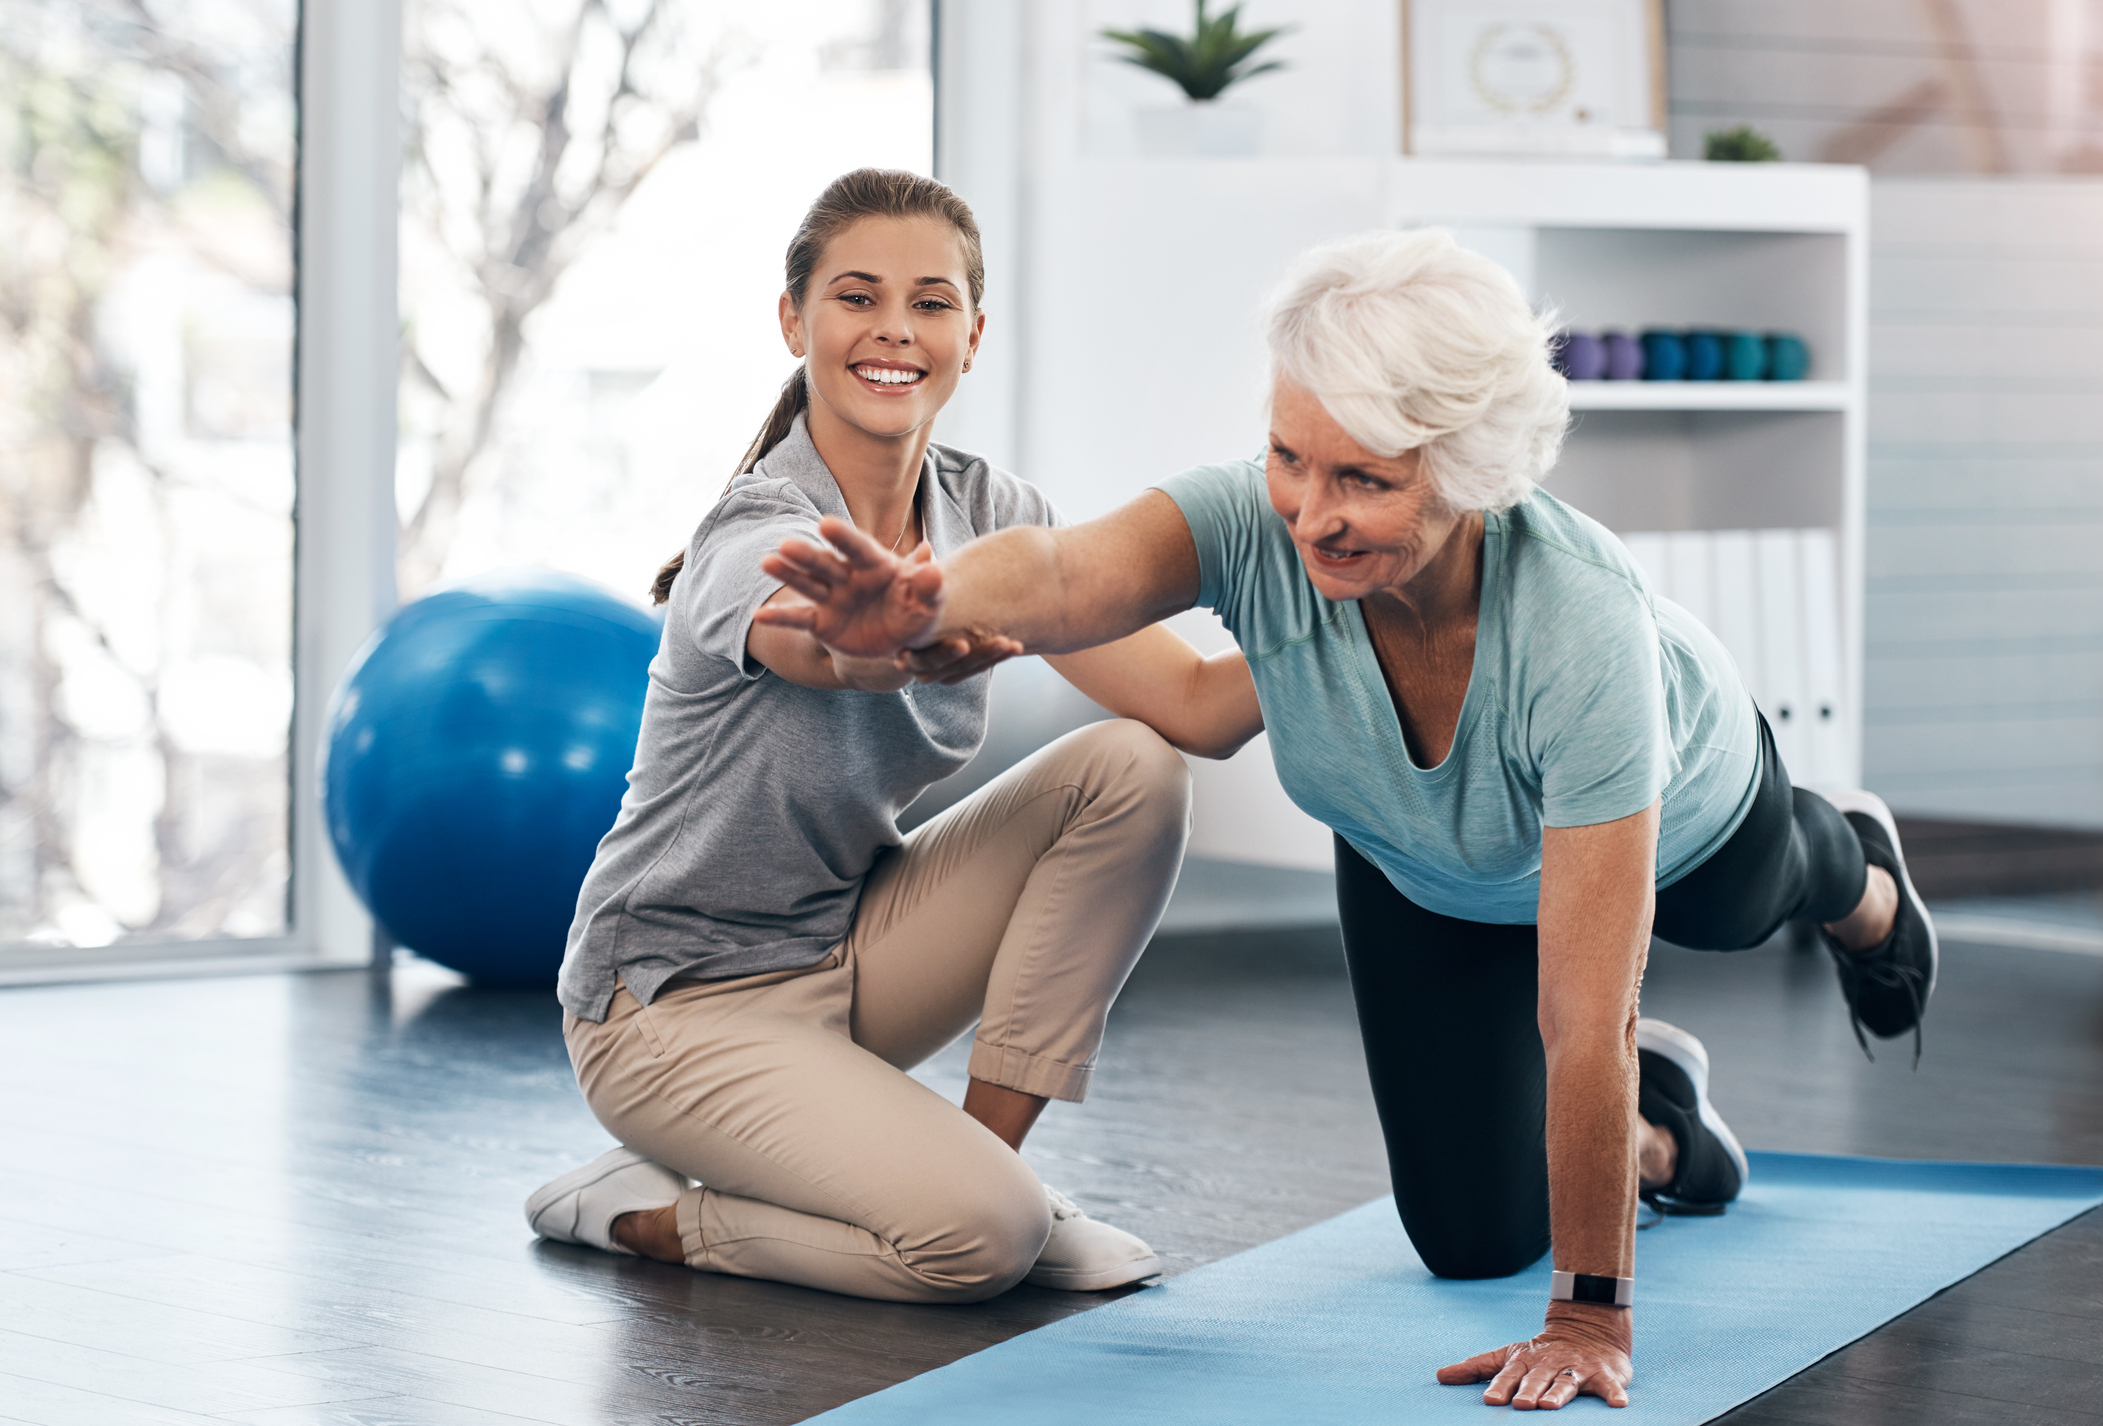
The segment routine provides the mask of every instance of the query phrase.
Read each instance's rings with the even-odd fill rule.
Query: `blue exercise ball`
[[[548,570],[491,573],[427,596],[401,609],[355,659],[330,701],[322,775],[325,818],[340,865],[367,908],[397,942],[482,984],[549,985],[555,980],[578,893],[600,840],[615,820],[635,751],[659,620],[586,581]]]

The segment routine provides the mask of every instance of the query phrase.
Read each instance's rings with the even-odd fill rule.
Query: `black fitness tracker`
[[[1551,1275],[1550,1301],[1563,1301],[1619,1307],[1631,1307],[1633,1303],[1633,1278],[1573,1273],[1556,1270]]]

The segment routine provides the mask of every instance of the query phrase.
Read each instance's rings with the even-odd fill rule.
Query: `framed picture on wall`
[[[1645,160],[1665,157],[1665,81],[1662,0],[1403,0],[1405,153],[1429,156],[1510,156]]]

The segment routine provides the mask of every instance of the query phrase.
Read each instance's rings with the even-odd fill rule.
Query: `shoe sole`
[[[525,1211],[529,1227],[539,1236],[555,1241],[592,1246],[570,1233],[547,1232],[539,1222],[540,1216],[565,1197],[578,1192],[616,1172],[649,1161],[642,1155],[623,1146],[609,1151],[583,1166],[553,1180],[530,1195],[526,1202]]]
[[[1741,1190],[1749,1180],[1749,1164],[1742,1146],[1715,1110],[1708,1097],[1709,1060],[1704,1046],[1696,1037],[1666,1022],[1647,1018],[1638,1020],[1636,1032],[1637,1047],[1659,1055],[1679,1067],[1688,1077],[1696,1093],[1698,1118],[1705,1128],[1722,1144],[1738,1171]]]
[[[1072,1272],[1053,1269],[1034,1269],[1023,1278],[1027,1284],[1065,1291],[1102,1291],[1131,1284],[1160,1274],[1163,1270],[1157,1257],[1150,1255],[1116,1267],[1089,1273]]]
[[[1883,828],[1899,867],[1899,891],[1904,895],[1927,932],[1930,964],[1928,985],[1920,997],[1923,1008],[1932,995],[1939,973],[1939,942],[1932,919],[1912,883],[1893,815],[1885,802],[1874,793],[1861,788],[1822,794],[1842,814],[1858,812],[1869,816]]]

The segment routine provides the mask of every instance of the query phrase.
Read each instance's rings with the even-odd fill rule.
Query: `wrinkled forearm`
[[[1539,916],[1539,1025],[1547,1067],[1547,1148],[1554,1261],[1560,1270],[1607,1276],[1631,1276],[1638,1177],[1638,1089],[1634,1029],[1652,922],[1659,802],[1608,824],[1544,829]]]
[[[1059,547],[1059,532],[1040,527],[1015,527],[975,541],[945,562],[944,612],[933,637],[1000,635],[1018,640],[1031,654],[1059,654],[1092,647],[1118,639],[1151,621],[1079,591]]]
[[[1560,1270],[1609,1276],[1631,1275],[1637,1190],[1636,1077],[1632,1019],[1617,1023],[1610,1017],[1605,1024],[1564,1030],[1547,1047],[1547,1139],[1554,1260]]]
[[[1014,527],[975,541],[944,561],[943,611],[933,638],[953,634],[998,635],[1018,640],[1030,654],[1069,653],[1110,643],[1191,606],[1198,593],[1198,561],[1187,523],[1167,496],[1151,490],[1111,514],[1070,528]]]

